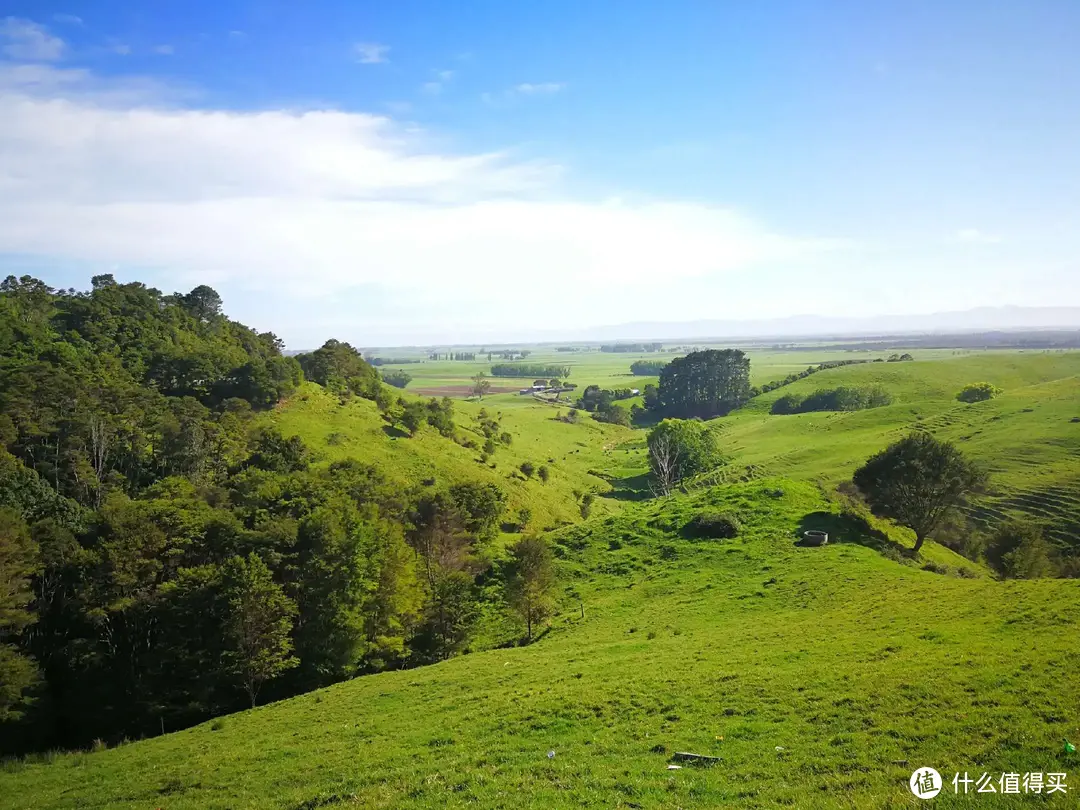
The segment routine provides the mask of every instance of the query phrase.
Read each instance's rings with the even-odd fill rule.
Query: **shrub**
[[[975,403],[989,400],[1001,394],[1003,390],[987,382],[968,383],[956,396],[956,399],[962,402],[969,403]]]
[[[517,527],[519,532],[525,530],[532,516],[531,510],[527,507],[519,509],[517,517]]]
[[[541,465],[538,470],[538,475],[541,481],[546,483],[550,478],[550,472],[549,468],[545,465]]]
[[[535,466],[529,461],[524,461],[520,466],[520,471],[524,474],[526,478],[531,478],[535,470]]]
[[[688,535],[698,538],[721,539],[729,539],[738,536],[742,529],[740,521],[734,516],[726,513],[708,512],[700,512],[692,518],[685,528]]]
[[[580,505],[580,511],[582,518],[588,518],[591,512],[592,505],[596,496],[591,493],[585,493],[582,497]]]

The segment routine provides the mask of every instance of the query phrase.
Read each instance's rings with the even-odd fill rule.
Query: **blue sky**
[[[0,185],[0,271],[35,274],[56,286],[86,287],[95,272],[144,281],[167,291],[209,282],[223,293],[229,313],[301,347],[335,336],[361,344],[516,339],[592,325],[651,320],[919,313],[993,305],[1080,305],[1080,6],[1072,2],[548,2],[542,3],[182,2],[9,2],[0,15]]]

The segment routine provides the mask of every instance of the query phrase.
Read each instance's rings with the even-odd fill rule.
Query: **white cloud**
[[[954,236],[957,241],[976,244],[991,244],[998,243],[1002,240],[998,236],[984,233],[978,229],[974,228],[965,228],[957,231]]]
[[[547,95],[559,92],[566,87],[564,83],[547,82],[545,83],[524,83],[516,85],[514,89],[515,93],[523,95]]]
[[[737,286],[751,268],[832,254],[839,242],[782,235],[733,209],[678,201],[571,198],[560,191],[561,167],[500,153],[454,154],[433,148],[426,139],[386,117],[330,110],[238,112],[177,108],[117,88],[110,94],[93,75],[38,67],[37,74],[0,75],[0,168],[0,191],[0,252],[129,267],[136,276],[171,288],[199,281],[298,294],[340,295],[361,284],[388,287],[412,317],[432,324],[465,317],[478,305],[510,324],[519,323],[509,300],[529,300],[553,315],[546,324],[587,315],[595,321],[619,320],[618,297],[644,295],[657,284],[733,273]]]
[[[0,21],[0,42],[4,43],[1,50],[4,54],[12,59],[30,61],[54,61],[62,58],[66,49],[63,40],[49,33],[44,26],[29,20],[13,17],[8,17]]]
[[[174,46],[167,44],[162,44],[154,47],[154,53],[161,55],[172,55],[176,52]]]
[[[358,62],[362,64],[376,64],[388,62],[387,54],[390,50],[390,46],[377,43],[364,42],[354,44],[353,49],[353,53]]]
[[[421,84],[421,90],[428,94],[435,95],[440,94],[443,88],[443,83],[436,81],[431,81]]]
[[[109,46],[108,50],[117,55],[124,56],[130,55],[132,51],[131,47],[129,45],[122,43],[118,43]]]
[[[76,15],[62,13],[52,14],[52,20],[58,23],[81,26],[84,22],[82,18]]]

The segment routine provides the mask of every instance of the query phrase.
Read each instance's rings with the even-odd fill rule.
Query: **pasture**
[[[1063,750],[1063,739],[1080,737],[1080,681],[1071,676],[1080,662],[1074,639],[1080,608],[1074,580],[997,582],[945,549],[927,545],[934,572],[879,552],[859,530],[836,528],[838,517],[813,484],[766,479],[627,507],[619,514],[553,532],[562,578],[560,609],[547,636],[531,646],[476,653],[422,669],[366,677],[138,744],[10,764],[0,776],[0,806],[14,808],[263,808],[630,807],[912,807],[907,781],[914,768],[932,766],[942,773],[1065,772],[1075,783],[1078,760]],[[722,541],[686,540],[679,529],[701,507],[738,513],[744,525],[739,538]],[[799,548],[793,542],[799,529],[812,524],[832,527],[834,542],[820,549]],[[717,757],[714,766],[668,770],[679,750]],[[1017,807],[1017,797],[979,795],[980,808]],[[944,807],[968,806],[973,798],[953,795],[951,783],[935,802]],[[1040,796],[1039,806],[1074,807],[1073,784],[1068,795]]]

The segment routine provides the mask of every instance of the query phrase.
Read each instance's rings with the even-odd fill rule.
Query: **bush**
[[[538,470],[538,475],[542,482],[547,482],[550,477],[550,472],[549,468],[545,465],[541,465]]]
[[[525,461],[520,465],[520,469],[523,474],[527,478],[531,478],[535,470],[535,466],[529,461]]]
[[[684,529],[690,537],[714,539],[730,539],[738,536],[742,529],[740,521],[734,516],[726,513],[702,512],[694,516]]]
[[[580,505],[580,511],[582,518],[588,518],[591,512],[592,505],[596,496],[592,493],[585,493],[582,497]]]
[[[956,396],[957,400],[967,403],[975,403],[989,400],[1001,394],[1003,390],[987,382],[979,382],[966,385]]]

